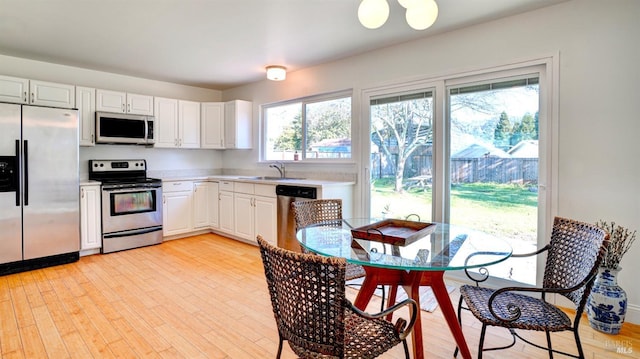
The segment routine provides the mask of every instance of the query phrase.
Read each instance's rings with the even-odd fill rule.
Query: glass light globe
[[[406,15],[406,20],[410,27],[416,30],[423,30],[431,26],[435,21],[438,15],[438,7],[435,0],[425,0],[410,4],[411,7],[407,8]]]
[[[386,0],[363,0],[359,6],[358,11],[358,16],[359,20],[364,27],[371,29],[375,29],[380,27],[387,21],[389,14],[389,6]]]

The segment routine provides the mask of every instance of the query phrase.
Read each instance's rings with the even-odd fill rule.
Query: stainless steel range
[[[89,160],[89,179],[102,182],[102,253],[106,253],[156,244],[162,242],[162,187],[161,180],[146,177],[146,160]]]

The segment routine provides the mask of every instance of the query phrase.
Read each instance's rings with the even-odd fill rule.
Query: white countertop
[[[254,176],[230,175],[211,175],[207,176],[195,176],[171,177],[161,178],[163,182],[174,181],[223,181],[225,180],[237,182],[242,182],[262,184],[274,184],[272,185],[285,184],[299,186],[323,186],[346,185],[352,185],[356,183],[353,181],[336,181],[316,179],[288,179],[284,180],[276,179],[255,179]]]

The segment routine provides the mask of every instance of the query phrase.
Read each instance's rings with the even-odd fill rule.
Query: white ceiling
[[[0,54],[201,87],[221,90],[264,79],[265,65],[277,64],[286,66],[290,71],[315,65],[403,42],[559,3],[567,0],[438,0],[439,16],[432,28],[421,31],[412,30],[405,22],[403,9],[395,0],[390,0],[390,17],[385,25],[373,31],[361,26],[357,19],[357,10],[360,0],[0,0]]]

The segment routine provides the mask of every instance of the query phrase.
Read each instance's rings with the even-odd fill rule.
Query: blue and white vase
[[[618,334],[624,322],[627,306],[627,295],[625,291],[617,285],[617,275],[621,268],[612,269],[600,267],[591,292],[587,302],[586,309],[589,322],[592,328],[604,333],[611,334]]]

